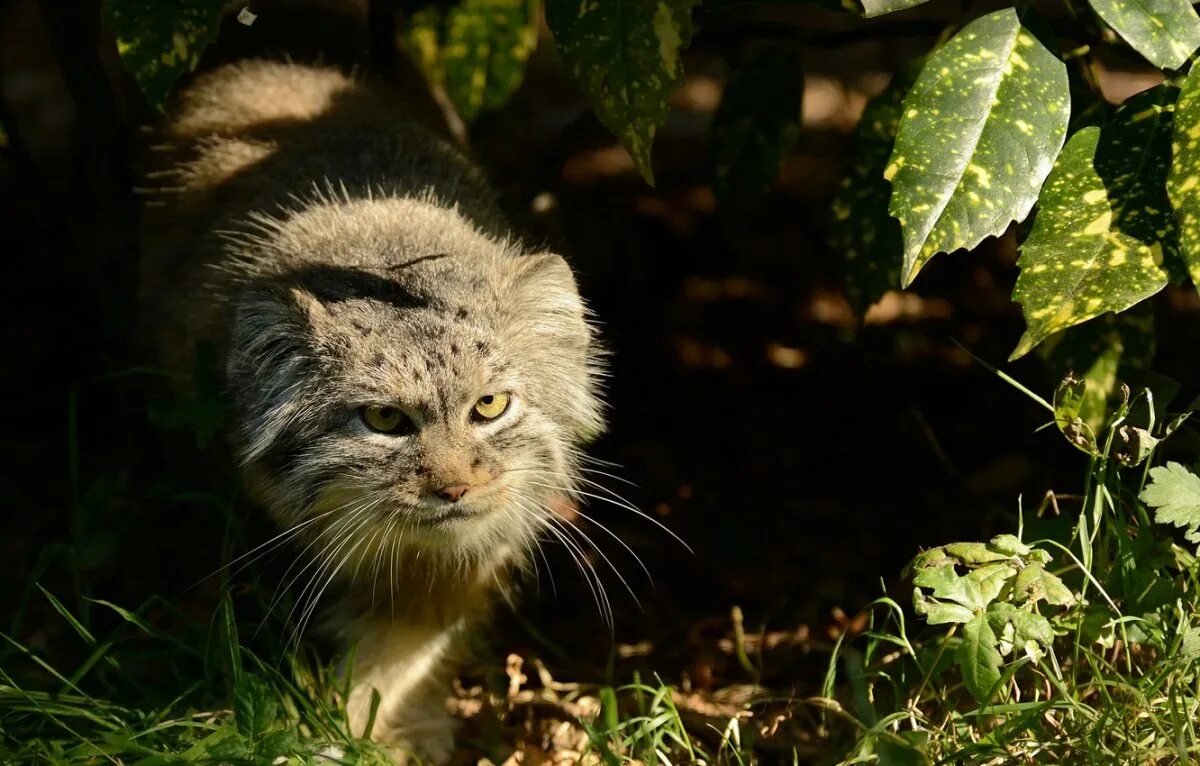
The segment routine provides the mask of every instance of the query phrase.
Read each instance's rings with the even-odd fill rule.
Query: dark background
[[[592,450],[638,487],[610,484],[689,543],[694,554],[629,512],[596,504],[587,511],[619,533],[649,565],[653,587],[611,538],[590,529],[642,600],[642,610],[598,561],[618,614],[612,638],[568,558],[551,549],[554,588],[544,572],[515,615],[504,615],[488,636],[498,652],[554,644],[565,676],[601,673],[615,644],[647,666],[703,689],[738,677],[724,644],[731,606],[741,606],[749,630],[786,631],[800,651],[774,662],[780,684],[808,694],[820,683],[824,658],[799,671],[792,665],[847,627],[862,628],[853,615],[886,586],[904,602],[898,571],[919,547],[1015,529],[1018,496],[1032,512],[1047,490],[1078,491],[1086,461],[1052,430],[1035,433],[1046,413],[971,358],[1002,364],[1024,327],[1010,296],[1016,272],[1014,234],[965,254],[937,256],[909,292],[889,294],[862,323],[843,295],[839,255],[825,247],[826,220],[858,114],[898,65],[928,49],[960,6],[932,3],[900,20],[870,23],[797,3],[771,17],[813,36],[803,50],[806,88],[802,136],[772,192],[753,214],[734,219],[718,210],[711,189],[709,126],[728,67],[761,37],[755,25],[733,30],[702,14],[686,63],[690,75],[655,146],[656,188],[648,187],[590,111],[546,40],[509,106],[478,121],[472,142],[522,227],[569,256],[612,350],[611,431]],[[129,337],[136,312],[137,203],[130,191],[138,126],[153,117],[117,64],[93,3],[7,0],[0,5],[0,116],[12,139],[0,155],[0,251],[3,265],[4,428],[0,432],[0,623],[7,624],[33,580],[132,606],[158,592],[204,621],[212,609],[213,586],[191,587],[218,564],[236,481],[217,445],[197,449],[192,429],[171,429],[152,376],[107,376],[145,364]],[[277,3],[253,3],[260,19],[249,29],[228,20],[201,67],[244,55],[289,53],[344,64],[371,59],[365,14],[350,2],[341,14]],[[1152,304],[1160,325],[1157,369],[1184,383],[1183,402],[1196,395],[1200,302],[1193,289],[1170,288]],[[1133,61],[1105,52],[1105,93],[1114,101],[1155,82]],[[1034,356],[1003,369],[1049,398],[1058,374]],[[31,600],[17,637],[45,646],[61,631]],[[246,544],[264,539],[269,530],[244,501],[233,501]]]

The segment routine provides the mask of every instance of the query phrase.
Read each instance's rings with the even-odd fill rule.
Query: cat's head
[[[305,231],[281,228],[270,241],[294,267],[248,283],[236,306],[227,371],[238,419],[238,447],[255,495],[286,529],[303,528],[302,537],[316,541],[317,553],[354,566],[400,548],[459,563],[487,556],[501,547],[527,550],[553,519],[554,507],[576,493],[581,443],[603,430],[596,345],[571,270],[559,255],[522,253],[515,244],[475,234],[426,231],[414,239],[411,224],[389,234],[387,227],[349,224],[355,219],[343,209],[335,221],[302,221]]]

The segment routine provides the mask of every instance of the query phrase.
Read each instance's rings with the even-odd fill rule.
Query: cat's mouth
[[[444,531],[455,526],[461,525],[486,515],[486,508],[462,503],[434,503],[421,503],[414,507],[410,515],[410,519],[415,526],[429,530],[437,530]]]
[[[416,516],[415,520],[418,525],[433,528],[444,528],[458,522],[466,521],[479,514],[463,507],[453,506],[441,510],[430,512],[424,512]]]

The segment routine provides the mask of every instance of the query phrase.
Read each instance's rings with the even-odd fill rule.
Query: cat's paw
[[[369,738],[380,746],[398,766],[407,766],[418,763],[432,766],[445,763],[449,760],[455,749],[454,736],[458,723],[438,705],[430,704],[404,710],[403,715],[392,718],[378,716],[371,727]],[[348,712],[351,731],[357,736],[362,736],[366,731],[369,711],[352,705]]]

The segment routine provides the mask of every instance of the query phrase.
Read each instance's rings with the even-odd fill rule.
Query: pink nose
[[[457,502],[471,487],[465,484],[447,486],[437,490],[437,494],[442,498],[451,502]]]

